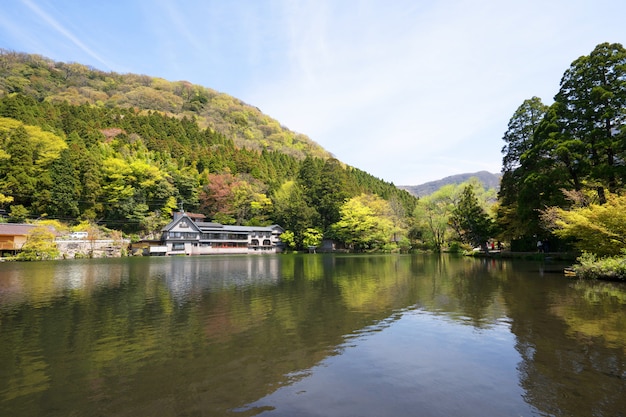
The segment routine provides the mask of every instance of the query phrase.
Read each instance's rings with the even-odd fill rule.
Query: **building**
[[[212,222],[204,222],[202,217],[181,212],[176,212],[171,222],[162,229],[161,244],[157,246],[151,246],[147,248],[150,255],[193,255],[226,254],[273,253],[282,251],[283,246],[279,236],[285,231],[282,227],[275,225],[265,227],[259,226],[246,226],[224,225]]]
[[[38,226],[30,224],[4,223],[0,223],[0,256],[5,255],[14,255],[21,250],[22,247],[28,238],[30,232]]]

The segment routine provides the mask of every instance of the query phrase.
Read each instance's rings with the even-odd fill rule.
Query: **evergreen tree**
[[[70,220],[78,218],[80,213],[79,209],[80,191],[80,181],[76,167],[71,156],[71,152],[68,148],[61,152],[60,157],[51,164],[50,171],[51,182],[50,187],[50,201],[46,209],[47,214],[54,217],[64,218]]]
[[[461,241],[468,243],[474,246],[480,246],[483,250],[487,251],[487,242],[491,236],[492,230],[492,222],[488,215],[480,205],[474,193],[472,184],[465,186],[458,202],[452,212],[451,223],[456,231]]]
[[[554,99],[558,104],[558,121],[562,131],[561,146],[567,150],[567,156],[577,160],[586,160],[587,169],[583,172],[581,180],[586,180],[586,185],[595,189],[600,203],[606,202],[605,188],[614,193],[619,185],[623,185],[626,178],[626,168],[623,163],[626,153],[626,139],[623,127],[626,122],[626,51],[621,44],[604,43],[599,45],[587,56],[583,56],[574,61],[562,78],[560,90]]]

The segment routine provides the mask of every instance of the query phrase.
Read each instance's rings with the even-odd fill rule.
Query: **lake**
[[[431,255],[354,255],[292,254],[280,255],[100,259],[26,263],[0,263],[0,416],[338,416],[626,416],[626,286],[620,283],[584,282],[564,278],[560,264]]]

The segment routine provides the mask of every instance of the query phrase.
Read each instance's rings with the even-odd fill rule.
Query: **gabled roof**
[[[37,226],[30,224],[6,223],[0,223],[0,235],[7,236],[14,236],[21,235],[23,236],[28,235],[29,232]]]
[[[196,223],[189,217],[185,214],[182,214],[181,216],[175,219],[160,230],[163,232],[169,231],[171,230],[182,221],[186,221],[189,226],[193,229],[198,232],[200,232],[200,230]]]
[[[224,225],[219,223],[194,221],[187,213],[179,213],[173,221],[161,229],[162,232],[167,232],[172,230],[181,221],[185,219],[194,230],[198,232],[204,232],[213,231],[242,233],[255,232],[271,232],[276,230],[283,231],[285,230],[279,225],[264,226],[250,226]]]
[[[186,212],[183,214],[185,214],[192,219],[195,221],[203,220],[207,217],[203,214]]]

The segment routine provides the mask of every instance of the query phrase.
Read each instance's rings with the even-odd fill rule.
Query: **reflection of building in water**
[[[284,231],[281,226],[275,225],[265,227],[257,226],[246,226],[224,225],[217,223],[201,221],[204,216],[177,212],[174,216],[174,220],[163,228],[161,240],[157,242],[145,242],[145,251],[151,255],[188,255],[223,254],[274,253],[281,251],[283,246],[279,237]]]
[[[97,260],[84,262],[60,264],[54,268],[51,275],[54,277],[54,284],[58,291],[79,290],[91,293],[98,288],[111,288],[118,287],[124,282],[129,281],[129,274],[128,267],[125,263],[101,262]]]
[[[168,287],[172,294],[173,298],[181,300],[190,298],[190,294],[199,294],[207,290],[214,291],[226,288],[256,286],[266,285],[271,286],[275,285],[280,279],[280,259],[276,257],[231,257],[189,258],[173,259],[167,262],[150,262],[150,278],[164,277]]]

